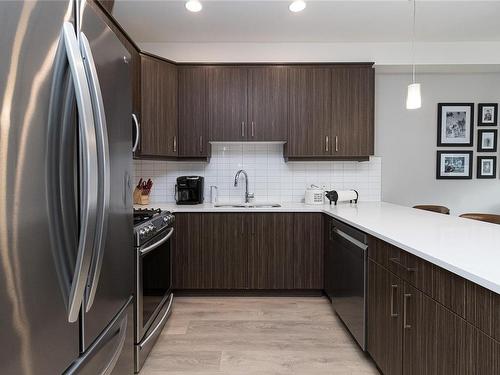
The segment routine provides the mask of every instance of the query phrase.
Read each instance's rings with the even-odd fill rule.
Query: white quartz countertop
[[[402,249],[488,289],[500,294],[500,225],[492,224],[424,211],[384,202],[361,202],[357,204],[341,203],[336,206],[327,204],[323,205],[306,205],[302,203],[286,203],[278,208],[249,208],[215,207],[211,204],[180,206],[172,203],[160,204],[152,204],[151,207],[177,212],[322,212]]]

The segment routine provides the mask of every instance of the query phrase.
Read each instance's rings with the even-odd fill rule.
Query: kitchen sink
[[[281,207],[281,205],[277,203],[218,203],[214,205],[214,207],[219,208],[227,207],[240,208],[276,208]]]

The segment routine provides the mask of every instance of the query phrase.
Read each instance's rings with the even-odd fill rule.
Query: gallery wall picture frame
[[[477,152],[497,152],[497,148],[498,132],[496,129],[478,129],[478,137]]]
[[[436,174],[436,179],[472,179],[473,161],[473,151],[461,150],[455,151],[437,151]]]
[[[478,103],[478,120],[477,122],[478,126],[498,126],[498,103]]]
[[[497,175],[497,156],[477,156],[477,179],[496,179]]]
[[[437,137],[437,147],[473,147],[474,125],[474,103],[438,103]]]

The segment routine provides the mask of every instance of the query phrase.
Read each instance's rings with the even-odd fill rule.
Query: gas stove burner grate
[[[157,215],[158,215],[162,212],[161,209],[149,209],[146,208],[142,209],[134,209],[134,225],[140,224],[152,218]]]

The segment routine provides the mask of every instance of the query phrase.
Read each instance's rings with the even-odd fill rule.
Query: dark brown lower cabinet
[[[368,331],[367,344],[369,353],[383,374],[388,375],[398,375],[402,374],[402,331],[401,327],[402,315],[401,293],[403,286],[401,279],[400,279],[382,267],[370,260],[368,266]]]
[[[500,375],[500,343],[492,338],[452,311],[370,259],[368,270],[368,352],[384,375],[392,375],[397,374],[410,375]]]
[[[302,289],[323,289],[323,245],[322,218],[321,214],[267,213],[176,213],[176,232],[173,255],[173,281],[175,289],[246,289],[269,290]]]
[[[246,215],[251,215],[251,235],[248,258],[249,284],[249,289],[294,289],[293,263],[293,213],[253,213]]]
[[[294,289],[323,289],[324,285],[323,270],[324,255],[323,238],[324,234],[323,227],[323,214],[319,213],[303,213],[299,214],[294,214],[293,233],[294,233],[293,242],[294,276]]]

